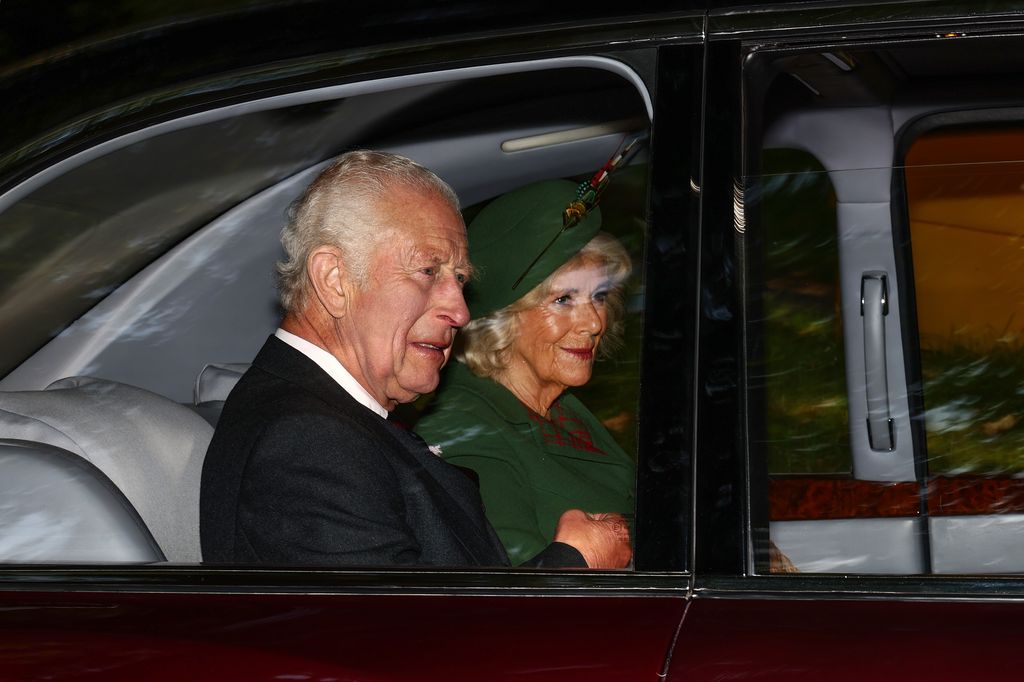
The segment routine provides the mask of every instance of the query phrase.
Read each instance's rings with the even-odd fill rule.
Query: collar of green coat
[[[447,370],[446,382],[453,388],[457,387],[462,390],[473,394],[490,405],[499,416],[510,424],[528,424],[530,420],[528,410],[513,393],[499,383],[491,379],[476,376],[462,363],[457,362]],[[570,411],[579,413],[583,405],[571,394],[564,393],[556,400]]]
[[[457,362],[445,370],[445,388],[466,394],[489,405],[501,419],[512,425],[526,425],[532,428],[529,410],[506,388],[493,380],[476,376],[463,364]],[[559,448],[549,449],[541,443],[547,452],[580,459],[607,462],[612,461],[633,466],[632,460],[613,438],[572,393],[564,393],[556,400],[568,411],[592,423],[588,424],[595,443],[603,452],[592,453],[572,448]]]

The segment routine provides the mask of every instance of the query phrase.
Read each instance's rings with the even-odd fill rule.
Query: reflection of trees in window
[[[587,385],[572,390],[604,424],[627,453],[635,456],[636,448],[637,405],[639,400],[640,352],[642,337],[643,290],[641,277],[644,235],[646,231],[647,164],[635,164],[616,173],[601,201],[602,229],[616,237],[628,251],[633,263],[633,275],[624,285],[624,301],[626,306],[625,325],[622,346],[614,350],[610,357],[595,364],[592,379]]]
[[[752,186],[756,196],[746,198],[758,206],[764,246],[761,335],[763,342],[763,381],[766,410],[766,448],[770,473],[851,473],[838,277],[839,268],[834,190],[823,168],[810,154],[796,150],[766,150],[762,160],[762,174]]]
[[[1024,131],[1010,127],[936,130],[917,139],[907,153],[905,173],[914,267],[930,471],[938,474],[1016,472],[1024,468],[1024,257]]]

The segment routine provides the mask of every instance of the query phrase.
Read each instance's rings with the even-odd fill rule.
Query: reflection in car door
[[[649,156],[651,189],[637,203],[650,207],[650,226],[639,218],[639,252],[649,241],[644,285],[633,312],[644,321],[642,383],[638,423],[639,465],[636,559],[632,570],[620,572],[338,569],[298,567],[206,566],[192,564],[8,563],[0,573],[1,677],[12,679],[320,679],[325,680],[464,679],[653,680],[661,678],[690,596],[690,503],[696,294],[696,130],[701,21],[683,11],[657,35],[671,45],[662,69],[642,32],[640,54],[619,54],[608,36],[619,29],[613,23],[570,33],[546,30],[504,47],[493,36],[437,47],[427,40],[393,78],[415,81],[411,101],[428,100],[439,78],[417,79],[417,63],[428,76],[451,54],[469,54],[450,66],[454,72],[504,50],[513,55],[567,60],[564,71],[575,76],[596,61],[647,65],[646,79],[659,81],[658,119]],[[49,373],[124,373],[113,378],[130,381],[144,375],[177,383],[161,401],[169,410],[188,403],[194,374],[172,368],[170,344],[207,350],[195,337],[173,339],[169,332],[193,327],[157,313],[207,310],[196,294],[210,278],[221,284],[211,299],[227,291],[241,269],[205,267],[225,250],[246,267],[276,254],[273,249],[243,249],[238,242],[254,242],[253,220],[268,235],[281,212],[272,200],[331,152],[310,142],[349,130],[337,123],[359,103],[354,94],[378,94],[372,86],[360,91],[358,67],[340,66],[333,41],[330,54],[292,62],[294,50],[226,74],[200,64],[203,83],[116,83],[114,90],[132,101],[109,103],[93,91],[76,120],[4,161],[15,168],[0,186],[13,189],[3,206],[16,205],[23,229],[6,236],[43,243],[31,268],[20,261],[7,272],[60,275],[57,290],[75,283],[78,294],[32,318],[37,328],[8,342],[21,355],[2,358],[11,390],[45,393]],[[189,35],[210,29],[204,21],[186,17],[155,29],[140,48],[138,34],[99,47],[82,45],[84,55],[114,70],[144,47],[150,55],[170,46],[177,31]],[[257,300],[261,324],[275,313],[264,278],[230,301]],[[585,140],[561,140],[550,156],[570,146],[570,163],[542,165],[553,174],[575,174]],[[103,194],[64,170],[95,162],[94,174],[108,183]],[[391,129],[374,128],[380,139],[408,145],[408,121],[396,116]],[[482,65],[511,80],[552,66],[540,63],[505,70],[502,62]],[[309,97],[308,88],[343,86],[355,86],[330,102]],[[264,109],[252,102],[281,93],[295,98],[279,109]],[[111,252],[90,228],[105,236],[130,234]],[[470,183],[483,173],[444,157]],[[236,161],[248,148],[263,156],[258,168]],[[242,336],[232,309],[216,323]],[[56,58],[55,73],[74,72],[73,64]],[[428,102],[442,118],[449,106],[440,98]],[[218,119],[219,98],[238,109]],[[153,164],[157,153],[168,153],[178,164]],[[164,363],[141,352],[162,346]],[[171,231],[161,221],[172,214],[182,217]],[[152,259],[164,267],[135,276]],[[580,55],[580,45],[613,55]],[[395,70],[392,52],[382,49],[380,58]],[[227,178],[230,191],[218,192],[215,178]],[[380,98],[397,107],[404,101],[385,92]],[[243,18],[250,29],[260,22],[258,12]],[[68,181],[55,189],[45,182],[63,177]],[[245,358],[211,357],[206,361],[231,362]],[[373,60],[372,48],[352,58]],[[46,126],[53,126],[57,112],[47,112]],[[137,219],[155,206],[150,222]],[[451,150],[442,137],[434,149]],[[95,270],[73,269],[87,260]],[[493,113],[493,97],[480,105]],[[261,134],[268,120],[278,128]]]
[[[957,363],[921,338],[922,330],[969,331],[968,318],[990,320],[976,309],[958,317],[954,299],[933,297],[951,270],[1004,301],[1017,287],[1003,276],[1018,268],[1007,248],[968,265],[989,239],[1005,243],[1019,188],[1008,192],[1018,164],[1004,126],[1021,98],[1013,83],[1021,67],[1006,56],[1021,46],[1013,31],[1022,16],[1004,15],[1005,25],[984,30],[949,6],[911,12],[921,23],[913,27],[880,6],[799,14],[800,31],[786,34],[787,12],[762,17],[715,14],[710,19],[702,197],[701,397],[698,403],[695,588],[670,666],[671,680],[740,679],[756,669],[757,679],[1001,679],[1018,675],[1008,652],[1020,635],[1024,590],[1018,575],[1017,492],[977,454],[995,451],[1015,459],[1016,400],[1012,395],[977,396],[979,376],[1017,386],[1024,378],[985,332],[975,334]],[[979,124],[1000,143],[975,138],[960,151],[960,167],[948,125]],[[940,263],[934,259],[934,232],[954,225],[959,239],[971,241]],[[988,509],[958,540],[938,534],[960,509],[979,509]],[[912,126],[934,115],[947,116],[932,148],[911,147],[923,130]],[[773,546],[789,556],[798,573],[778,573],[770,558]],[[715,366],[733,366],[740,380],[732,387],[712,379]],[[953,435],[960,442],[951,486],[949,460]],[[1014,330],[1017,323],[1000,316],[999,330]],[[975,202],[953,206],[952,194]],[[966,212],[987,224],[963,223]],[[949,408],[950,398],[961,398],[956,415]]]

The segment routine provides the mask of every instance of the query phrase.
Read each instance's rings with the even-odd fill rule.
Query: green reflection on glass
[[[762,160],[762,175],[755,179],[756,196],[747,196],[758,209],[764,245],[763,282],[751,295],[760,297],[762,347],[761,377],[766,404],[765,433],[769,472],[773,474],[810,473],[850,473],[851,469],[841,317],[838,310],[838,249],[834,191],[826,173],[814,157],[798,150],[766,150]]]

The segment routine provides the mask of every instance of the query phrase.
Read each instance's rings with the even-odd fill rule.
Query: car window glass
[[[241,201],[321,159],[331,131],[343,125],[342,101],[254,114],[158,136],[89,162],[40,188],[0,213],[0,325],[20,331],[0,339],[0,376],[11,369],[134,274],[200,227]]]
[[[933,571],[948,573],[976,571],[980,561],[993,572],[1020,570],[1021,553],[1015,550],[1024,512],[1020,475],[1024,467],[1024,371],[1021,334],[1024,330],[1024,256],[1021,251],[1021,189],[1024,184],[1024,135],[1019,124],[946,126],[921,134],[908,145],[903,172],[915,291],[917,331],[928,477],[928,506],[933,532]],[[956,548],[969,546],[970,557]]]
[[[87,483],[77,482],[64,499],[88,500],[89,527],[111,536],[110,524],[137,527],[132,546],[114,551],[107,542],[87,542],[90,551],[72,552],[27,540],[0,558],[7,561],[169,561],[188,564],[198,560],[197,543],[187,537],[191,514],[172,514],[175,504],[194,505],[204,449],[227,393],[278,321],[273,266],[281,253],[278,234],[289,205],[327,159],[347,148],[364,146],[403,153],[431,167],[452,184],[467,206],[467,218],[489,199],[532,180],[561,177],[581,181],[595,173],[627,139],[648,129],[645,101],[632,83],[601,69],[568,68],[493,76],[466,82],[441,83],[236,116],[152,136],[93,159],[40,186],[0,211],[0,325],[20,331],[0,339],[0,372],[4,403],[0,447],[9,458],[46,462],[45,472],[24,464],[27,478],[6,480],[23,495],[32,477],[61,476],[85,467]],[[624,346],[596,368],[593,381],[577,393],[626,453],[635,461],[644,236],[646,223],[647,153],[643,150],[614,179],[602,202],[605,229],[624,243],[635,266],[627,286]],[[126,461],[128,450],[155,459],[151,468]],[[113,502],[101,500],[104,487],[121,494]],[[76,414],[92,415],[84,435]],[[130,511],[124,519],[110,519],[116,507]],[[501,150],[508,141],[527,145],[514,151]],[[27,440],[32,452],[3,438]],[[161,486],[160,477],[172,471],[176,479]],[[47,505],[22,514],[53,512]]]
[[[1024,469],[1024,331],[1024,257],[1019,249],[1024,235],[1019,219],[1023,208],[1020,189],[1024,186],[1024,130],[1018,127],[940,129],[917,138],[908,149],[904,171],[913,260],[917,323],[922,372],[929,471],[933,474],[1013,475]]]
[[[605,358],[596,363],[592,379],[585,385],[573,390],[573,394],[591,409],[631,458],[636,459],[637,411],[640,383],[640,346],[642,339],[642,315],[644,300],[642,273],[642,262],[646,224],[647,164],[636,164],[618,173],[614,179],[615,186],[608,189],[601,202],[604,230],[618,239],[626,249],[633,264],[633,271],[623,288],[625,310],[621,343]]]
[[[843,357],[842,322],[837,310],[839,258],[834,193],[829,176],[818,161],[805,151],[790,149],[765,150],[757,204],[764,236],[762,308],[762,367],[755,380],[762,384],[769,412],[765,415],[763,443],[769,472],[774,475],[799,474],[850,474],[852,470],[847,423],[847,396]]]
[[[751,391],[762,410],[751,427],[751,440],[757,459],[752,470],[765,476],[764,510],[770,541],[764,549],[769,571],[896,573],[916,573],[924,571],[922,552],[916,537],[920,527],[918,486],[912,471],[901,481],[899,471],[870,469],[870,458],[877,453],[863,425],[866,405],[855,404],[848,387],[849,349],[862,354],[862,346],[849,340],[843,309],[858,305],[858,292],[842,292],[841,238],[835,182],[841,187],[858,183],[859,171],[825,172],[819,161],[800,149],[769,149],[762,154],[763,174],[747,177],[748,230],[757,230],[757,242],[764,248],[752,266],[747,301],[752,337],[749,360]],[[865,373],[862,356],[856,372]]]
[[[750,516],[755,536],[767,539],[755,548],[757,570],[863,574],[1012,573],[1024,571],[1024,552],[1018,550],[1024,519],[1016,477],[1021,470],[1020,346],[1022,277],[1017,220],[1024,154],[1019,124],[1015,108],[985,110],[1013,100],[1003,39],[995,39],[982,52],[957,42],[794,52],[749,62],[749,154],[743,186],[746,328],[752,497]],[[933,87],[939,75],[946,79],[940,93]]]

